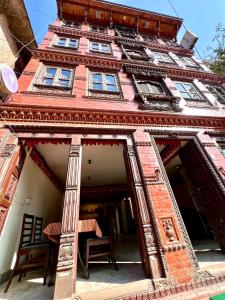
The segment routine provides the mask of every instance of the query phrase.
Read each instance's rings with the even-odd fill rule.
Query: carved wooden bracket
[[[57,178],[56,177],[53,172],[47,164],[45,160],[42,156],[38,151],[36,148],[33,148],[30,154],[30,156],[32,159],[39,167],[50,180],[57,188],[62,194],[64,192],[64,188]]]

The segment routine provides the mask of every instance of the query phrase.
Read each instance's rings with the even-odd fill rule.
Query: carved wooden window
[[[78,40],[73,38],[59,37],[58,37],[54,45],[59,47],[70,48],[74,49],[78,49]]]
[[[147,35],[142,35],[143,40],[146,42],[157,42],[156,37]]]
[[[98,32],[101,33],[105,33],[106,32],[106,28],[102,26],[92,25],[90,25],[90,31]]]
[[[185,82],[175,82],[177,88],[181,94],[184,99],[189,100],[198,100],[202,99],[202,97],[195,87],[194,88],[193,84]]]
[[[116,74],[105,73],[95,72],[91,72],[90,75],[90,79],[89,88],[91,91],[98,92],[114,93],[118,93],[120,92],[119,89],[118,79]]]
[[[79,22],[75,22],[64,20],[62,23],[63,26],[77,28],[75,29],[80,29],[81,28],[81,24]]]
[[[70,69],[55,67],[45,67],[43,70],[42,77],[39,82],[35,83],[37,84],[50,87],[55,87],[67,89],[71,88],[72,83],[72,79],[73,71]]]
[[[207,85],[207,89],[214,95],[217,100],[223,104],[225,104],[225,89],[223,87],[217,86]]]
[[[200,68],[200,67],[192,58],[186,57],[180,57],[180,58],[185,65],[186,66],[192,68]]]
[[[163,63],[174,64],[174,61],[173,60],[168,54],[159,52],[154,52],[154,56],[158,61]]]
[[[135,38],[136,36],[135,32],[132,29],[123,27],[118,27],[117,25],[116,30],[116,34],[119,36],[127,38]]]
[[[143,80],[138,80],[137,83],[141,92],[147,95],[149,94],[158,95],[165,95],[166,93],[161,83],[155,81]]]
[[[91,42],[90,45],[90,50],[94,52],[99,52],[103,53],[110,54],[112,53],[110,44],[101,43],[97,42]]]

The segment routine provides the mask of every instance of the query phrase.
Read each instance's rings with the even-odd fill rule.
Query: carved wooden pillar
[[[129,185],[131,188],[132,198],[133,207],[135,218],[138,234],[139,244],[142,260],[146,275],[154,279],[162,278],[165,277],[163,267],[163,262],[156,240],[156,236],[153,224],[150,215],[147,203],[144,187],[142,182],[136,157],[136,153],[134,148],[131,143],[127,148],[125,152],[125,158],[126,164],[128,168]]]
[[[80,201],[80,189],[81,167],[81,153],[82,155],[81,141],[79,136],[73,138],[72,143],[70,149],[70,153],[68,165],[67,177],[62,221],[62,229],[60,241],[57,270],[54,299],[72,299],[72,295],[75,293],[75,289],[77,269],[77,254],[78,232],[79,207]]]
[[[12,134],[9,130],[3,129],[0,132],[1,136],[0,149],[0,233],[2,231],[7,214],[18,182],[26,155],[25,151],[22,144],[18,144],[18,140],[16,136]]]
[[[206,218],[213,232],[215,238],[219,244],[223,252],[225,252],[225,178],[221,172],[221,169],[225,168],[225,159],[220,150],[218,145],[209,135],[199,134],[194,143],[189,143],[184,147],[180,153],[180,157],[188,175],[191,185],[191,193],[199,210]]]
[[[151,221],[156,238],[161,257],[164,263],[164,268],[167,278],[176,283],[182,283],[191,281],[195,271],[196,271],[196,260],[181,217],[166,174],[156,145],[153,138],[150,138],[150,135],[140,129],[135,132],[134,137],[136,147],[138,162],[140,167],[142,178],[144,182],[147,199],[148,209],[151,215]]]

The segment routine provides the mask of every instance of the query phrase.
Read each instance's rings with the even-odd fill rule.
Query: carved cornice
[[[114,58],[106,57],[101,57],[90,55],[83,55],[79,54],[74,55],[73,53],[62,50],[56,49],[39,49],[32,52],[33,58],[39,59],[40,61],[59,64],[74,65],[72,66],[80,65],[84,65],[88,67],[97,68],[95,67],[107,69],[120,70],[123,66],[127,70],[131,70],[134,74],[139,72],[143,72],[148,73],[152,75],[154,74],[165,77],[166,76],[177,79],[185,80],[189,79],[190,80],[198,79],[205,82],[210,82],[223,83],[225,79],[223,76],[218,75],[201,71],[193,70],[182,69],[178,67],[164,66],[157,66],[149,65],[145,62],[140,63],[124,60],[118,60]]]
[[[91,124],[95,124],[140,125],[149,126],[147,125],[178,127],[176,126],[210,129],[212,128],[217,129],[225,129],[225,123],[224,118],[219,118],[183,116],[176,114],[164,114],[132,112],[107,111],[75,109],[66,109],[62,107],[53,108],[47,107],[24,106],[12,105],[2,105],[0,108],[0,116],[8,121],[29,122],[40,122],[47,123],[51,122],[58,123],[68,123]]]
[[[157,43],[151,42],[147,42],[147,46],[150,50],[159,51],[163,51],[172,52],[176,53],[180,55],[191,56],[193,55],[194,51],[177,46],[168,45],[164,45]]]
[[[104,58],[85,55],[75,55],[72,53],[67,52],[62,50],[47,50],[39,49],[37,50],[32,52],[33,58],[39,59],[40,61],[61,64],[74,65],[72,66],[80,65],[84,65],[88,67],[110,69],[116,70],[120,70],[123,66],[123,62],[117,60]]]
[[[146,48],[148,43],[134,39],[130,38],[120,37],[116,36],[115,38],[116,42],[120,45],[133,47],[140,48]]]
[[[128,63],[125,63],[125,69],[127,73],[141,76],[152,77],[150,76],[159,77],[166,77],[166,72],[163,68],[155,66],[144,66],[136,65]]]
[[[195,79],[199,79],[202,81],[207,82],[211,82],[224,83],[225,79],[224,77],[216,74],[198,71],[176,68],[169,66],[151,66],[132,63],[133,62],[128,62],[124,61],[124,66],[127,72],[132,74],[148,76],[158,76],[165,77],[167,76],[171,78],[186,80]]]
[[[114,39],[114,37],[102,33],[87,31],[82,31],[78,29],[68,27],[64,27],[51,25],[49,27],[49,31],[61,35],[67,35],[82,38],[80,37],[85,37],[89,39],[91,39],[108,42],[112,42]]]

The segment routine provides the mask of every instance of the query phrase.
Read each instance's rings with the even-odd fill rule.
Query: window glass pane
[[[93,43],[91,44],[92,50],[99,50],[99,43]]]
[[[74,48],[78,47],[77,46],[77,40],[71,39],[70,38],[68,46]]]
[[[117,90],[117,89],[116,85],[107,85],[107,91],[109,91],[116,92]]]
[[[47,85],[52,85],[53,83],[53,79],[48,78],[44,78],[43,81],[44,84]]]
[[[54,78],[56,73],[56,68],[47,68],[46,73],[46,77],[50,77]]]
[[[109,45],[103,44],[102,45],[102,51],[107,52],[109,52]]]
[[[186,90],[185,89],[184,86],[180,83],[176,83],[176,85],[177,89],[181,92]]]
[[[106,84],[114,84],[115,86],[116,83],[115,76],[113,75],[106,75]]]
[[[69,70],[62,69],[61,72],[61,76],[65,78],[70,79],[71,73],[71,71]]]
[[[57,44],[60,46],[65,46],[66,40],[66,38],[59,38]]]
[[[61,79],[60,78],[58,84],[61,86],[65,87],[69,87],[69,80]]]
[[[102,75],[100,74],[94,74],[92,75],[93,79],[93,82],[98,83],[102,83]]]
[[[98,90],[103,90],[103,87],[101,83],[93,83],[93,89]]]

